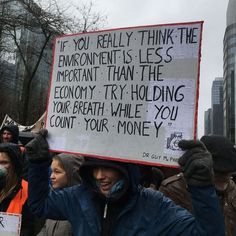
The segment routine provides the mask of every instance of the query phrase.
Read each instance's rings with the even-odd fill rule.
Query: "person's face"
[[[112,187],[116,182],[120,180],[120,174],[118,170],[112,168],[102,167],[97,167],[93,169],[93,176],[97,183],[98,183],[99,189],[103,195],[107,196],[110,191]]]
[[[64,169],[61,166],[59,161],[55,159],[53,159],[51,166],[51,177],[50,175],[51,183],[53,188],[62,188],[66,187],[68,182],[66,173]]]
[[[9,173],[11,172],[13,167],[11,161],[11,160],[7,153],[3,152],[0,152],[0,166],[4,167],[7,171]]]
[[[12,138],[12,133],[10,131],[6,130],[4,130],[2,134],[2,141],[3,143],[10,142],[11,142]]]
[[[231,177],[231,173],[225,173],[215,172],[214,175],[214,179],[215,187],[218,191],[222,192],[225,191],[229,183]]]

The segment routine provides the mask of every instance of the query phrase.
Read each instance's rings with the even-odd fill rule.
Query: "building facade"
[[[23,25],[19,25],[16,29],[16,36],[18,48],[14,42],[14,38],[8,36],[8,30],[7,26],[0,22],[0,94],[1,98],[0,107],[0,120],[2,120],[5,114],[9,114],[15,120],[21,123],[23,101],[26,84],[31,78],[32,80],[28,102],[28,113],[27,123],[30,124],[34,123],[45,111],[48,88],[50,77],[50,72],[52,53],[52,48],[51,41],[48,42],[45,48],[44,48],[45,36],[40,27],[34,19],[31,13],[17,0],[0,0],[0,14],[2,17],[7,16],[11,19],[16,19],[20,17],[24,17],[23,21],[27,20],[32,26],[26,27]],[[26,0],[34,5],[37,10],[42,11],[32,0]],[[42,47],[44,49],[42,59],[38,62]]]
[[[204,112],[204,135],[212,135],[212,110],[210,107],[208,110]]]
[[[236,87],[235,83],[236,63],[236,0],[229,0],[227,11],[227,23],[224,38],[224,95],[224,134],[234,142],[236,141],[236,135],[235,131],[236,125],[235,112],[236,98],[235,93]]]
[[[216,77],[212,84],[211,93],[211,103],[212,113],[212,117],[211,124],[212,122],[211,128],[213,136],[214,135],[224,135],[223,128],[223,78],[221,77]]]
[[[212,82],[211,93],[211,108],[208,109],[204,114],[204,134],[207,135],[224,135],[224,125],[223,118],[224,120],[223,113],[223,77],[218,77]]]

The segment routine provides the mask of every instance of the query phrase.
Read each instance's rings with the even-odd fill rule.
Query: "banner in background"
[[[45,123],[44,121],[45,119],[46,111],[39,119],[35,124],[29,126],[25,126],[21,125],[10,117],[8,114],[6,114],[0,128],[0,130],[3,126],[8,125],[17,125],[19,129],[20,132],[26,132],[28,131],[33,132],[37,132],[44,127]]]
[[[24,132],[25,131],[29,131],[35,126],[33,125],[29,126],[25,126],[21,125],[17,122],[12,119],[8,114],[6,114],[0,128],[0,130],[3,126],[8,125],[14,125],[18,126],[19,130],[20,131]]]

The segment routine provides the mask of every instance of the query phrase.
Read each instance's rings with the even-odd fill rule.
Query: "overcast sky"
[[[198,133],[199,139],[204,133],[204,113],[211,105],[211,91],[212,81],[217,77],[223,77],[223,40],[226,23],[226,13],[228,2],[228,0],[93,0],[95,9],[96,10],[107,16],[107,23],[106,28],[118,28],[122,27],[155,24],[178,23],[183,22],[204,21],[203,30],[202,51],[202,55],[200,67],[200,94],[199,101],[198,124]],[[78,4],[79,0],[72,0],[76,4]],[[88,0],[83,0],[88,3]]]
[[[202,51],[202,57],[200,66],[200,93],[199,102],[198,125],[198,136],[201,137],[204,133],[204,111],[208,109],[211,105],[211,91],[212,81],[217,77],[223,77],[223,40],[226,23],[226,13],[228,2],[228,0],[94,0],[96,9],[108,16],[107,24],[108,22],[107,28],[111,28],[155,24],[186,22],[204,20],[203,30]]]

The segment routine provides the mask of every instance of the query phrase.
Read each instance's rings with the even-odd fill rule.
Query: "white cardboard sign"
[[[54,53],[50,91],[48,99],[46,126],[49,132],[49,142],[51,151],[76,153],[139,163],[148,163],[160,165],[177,166],[177,160],[181,153],[177,145],[178,141],[182,139],[193,139],[196,134],[196,125],[200,59],[201,39],[203,22],[185,23],[126,28],[64,36],[56,38],[54,46]]]
[[[2,212],[0,212],[0,235],[3,236],[18,236],[20,235],[21,221],[21,215],[19,214],[14,214]]]

